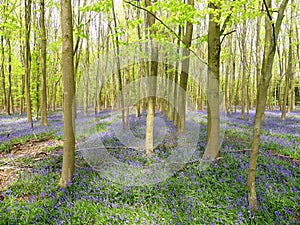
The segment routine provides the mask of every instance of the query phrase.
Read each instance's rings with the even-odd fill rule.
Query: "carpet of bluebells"
[[[245,120],[241,120],[239,112],[227,115],[227,125],[222,145],[221,159],[203,168],[198,160],[205,148],[205,121],[206,116],[204,112],[191,112],[189,116],[199,122],[201,130],[196,150],[191,163],[182,168],[171,177],[156,184],[139,186],[132,186],[120,185],[102,177],[98,172],[94,171],[77,151],[76,158],[76,170],[74,178],[74,184],[65,189],[58,186],[61,168],[62,156],[57,155],[35,162],[29,172],[24,173],[0,194],[0,224],[146,224],[263,224],[296,224],[300,222],[300,167],[297,162],[268,153],[270,151],[296,159],[300,160],[300,111],[288,114],[286,120],[280,120],[280,111],[267,111],[264,119],[257,170],[257,190],[259,205],[259,211],[255,214],[251,214],[247,204],[247,194],[246,183],[250,151],[236,151],[249,149],[251,145],[254,111],[247,114]],[[27,134],[29,139],[33,134],[50,133],[55,136],[62,137],[62,118],[60,113],[49,114],[49,127],[39,127],[37,120],[33,130],[29,127],[24,116],[0,116],[0,141],[2,149],[15,139],[21,138]],[[122,145],[110,128],[111,120],[116,119],[108,112],[103,112],[98,115],[85,117],[80,115],[77,120],[78,132],[95,125],[97,132],[102,132],[103,144],[111,146],[118,146]],[[110,154],[126,163],[148,163],[143,161],[145,156],[133,149],[123,148],[111,150]],[[130,123],[133,135],[144,137],[145,116],[143,113],[141,119],[131,118]],[[166,158],[172,149],[163,142],[155,148],[155,156],[161,159]],[[166,125],[171,132],[174,128],[168,121]]]

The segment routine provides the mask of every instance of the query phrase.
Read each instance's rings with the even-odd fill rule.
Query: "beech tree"
[[[64,130],[64,140],[63,149],[64,147],[63,156],[62,171],[60,181],[60,186],[65,187],[71,183],[74,172],[75,166],[75,144],[73,116],[73,106],[75,90],[74,75],[73,47],[73,40],[72,9],[71,0],[61,0],[61,19],[62,41],[62,56],[61,61],[62,65],[63,95],[63,108]]]
[[[186,22],[185,32],[184,43],[185,45],[182,54],[184,58],[182,62],[182,66],[180,76],[180,87],[181,87],[183,91],[179,92],[181,96],[178,96],[179,100],[179,105],[178,109],[179,113],[179,121],[177,128],[179,132],[183,132],[185,130],[186,110],[186,95],[188,78],[189,66],[189,57],[190,53],[189,48],[191,47],[191,43],[193,34],[193,24],[189,21]],[[194,0],[189,0],[188,3],[189,6],[194,7]]]
[[[25,97],[26,105],[27,119],[30,124],[31,127],[33,127],[32,113],[31,108],[30,86],[30,74],[31,60],[30,45],[30,41],[31,21],[31,0],[25,0],[25,58],[24,62],[25,72]]]
[[[209,15],[208,41],[208,62],[209,70],[208,68],[207,87],[207,101],[208,109],[207,142],[207,146],[205,151],[203,157],[211,160],[215,159],[219,155],[220,147],[220,122],[219,99],[219,85],[220,63],[220,58],[221,44],[220,40],[221,32],[221,26],[219,22],[221,14],[217,12],[220,8],[220,3],[209,1],[208,7],[213,10]]]
[[[46,79],[46,37],[45,18],[45,2],[44,0],[40,0],[40,11],[41,15],[40,18],[41,38],[41,86],[41,121],[41,125],[43,125],[47,126],[47,93],[46,86],[47,88]]]
[[[271,13],[271,0],[266,1],[264,0],[265,9],[267,13],[265,23],[265,34],[264,53],[262,65],[262,68],[260,72],[260,76],[259,87],[257,95],[256,110],[254,124],[253,134],[252,149],[249,168],[248,175],[247,185],[249,206],[252,211],[257,211],[258,207],[256,194],[255,181],[255,177],[259,146],[260,138],[260,134],[262,122],[264,115],[266,105],[268,89],[272,75],[272,71],[274,59],[276,51],[278,36],[281,28],[281,24],[284,16],[284,12],[288,2],[288,0],[283,0],[280,5],[278,11],[278,16],[275,22],[273,18]]]
[[[156,79],[154,79],[150,82],[148,81],[147,85],[149,96],[147,99],[147,108],[146,129],[146,152],[147,156],[151,157],[153,154],[153,147],[154,123],[155,109],[156,101]],[[152,14],[148,12],[146,18],[147,27],[151,30],[149,31],[151,43],[150,41],[151,50],[150,75],[153,78],[157,77],[158,61],[158,49],[157,44],[153,41],[153,37],[156,33],[155,29],[152,27],[155,23],[155,19],[153,15]],[[150,1],[149,0],[145,0],[145,3],[146,7],[151,5]]]

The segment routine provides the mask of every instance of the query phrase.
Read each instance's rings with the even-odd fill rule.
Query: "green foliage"
[[[31,140],[35,140],[40,141],[50,138],[60,138],[54,136],[54,133],[50,132],[46,133],[41,133],[36,135],[34,134],[26,134],[23,136],[19,138],[15,138],[10,140],[11,141],[5,142],[0,143],[0,153],[2,152],[6,153],[10,152],[13,148],[14,146],[19,144],[24,145],[27,141]]]
[[[105,0],[101,1],[97,1],[92,5],[87,5],[83,7],[82,6],[80,10],[84,12],[90,11],[97,12],[104,12],[108,13],[111,10],[112,6],[112,1],[110,0]]]
[[[73,28],[74,32],[75,35],[81,38],[82,38],[86,39],[87,37],[84,30],[84,25],[85,24],[81,23],[79,24],[75,27]]]

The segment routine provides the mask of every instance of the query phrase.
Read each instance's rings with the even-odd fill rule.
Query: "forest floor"
[[[42,127],[35,120],[34,129],[30,128],[24,116],[0,116],[0,224],[297,224],[300,220],[300,165],[300,112],[289,113],[285,121],[280,120],[280,111],[267,111],[263,125],[257,173],[257,188],[259,204],[259,211],[254,215],[250,213],[247,203],[246,179],[250,152],[254,113],[247,114],[245,120],[241,120],[239,112],[227,116],[223,127],[224,134],[220,160],[203,167],[201,157],[205,148],[205,124],[206,117],[205,112],[190,112],[190,118],[199,125],[199,133],[195,149],[186,163],[167,178],[153,184],[136,185],[118,184],[108,176],[104,177],[101,169],[97,171],[97,165],[102,164],[104,159],[99,157],[96,163],[92,160],[94,155],[86,155],[79,148],[95,148],[100,143],[92,144],[101,139],[101,148],[106,149],[109,154],[125,164],[133,165],[139,168],[149,164],[140,148],[135,150],[134,144],[144,137],[145,113],[138,119],[130,116],[130,127],[131,133],[119,132],[120,116],[107,111],[95,116],[79,116],[76,123],[77,146],[76,157],[76,170],[73,185],[65,189],[58,187],[62,158],[62,119],[60,113],[50,113],[48,127]],[[155,143],[156,144],[154,162],[149,163],[160,163],[166,161],[176,146],[182,145],[182,140],[172,135],[164,139],[158,138],[175,130],[172,124],[158,113],[158,118]],[[96,127],[89,134],[90,127]]]

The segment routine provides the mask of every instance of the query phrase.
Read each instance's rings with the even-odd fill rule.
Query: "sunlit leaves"
[[[87,5],[83,7],[81,7],[81,11],[85,12],[89,11],[98,12],[105,12],[107,13],[111,10],[112,6],[112,0],[100,0],[102,1],[97,1],[93,4],[91,5]]]
[[[81,38],[87,38],[87,37],[84,30],[84,25],[85,24],[81,23],[79,25],[73,28],[74,32],[75,35],[80,37]]]

